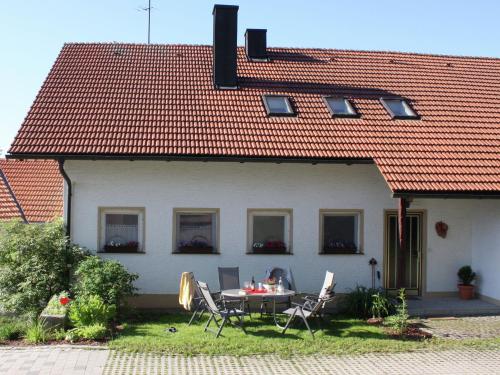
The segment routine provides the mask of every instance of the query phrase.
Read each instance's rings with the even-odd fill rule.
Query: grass
[[[15,318],[0,316],[0,343],[10,340],[15,340],[21,338],[25,333],[27,328],[25,323]]]
[[[186,325],[190,317],[186,314],[166,314],[146,317],[139,321],[127,323],[122,332],[108,344],[112,349],[135,352],[164,352],[191,355],[203,354],[208,355],[240,355],[277,354],[282,356],[324,354],[358,354],[378,352],[404,352],[404,351],[449,349],[466,347],[483,348],[500,348],[500,339],[476,340],[445,340],[436,338],[419,341],[398,339],[387,335],[381,327],[367,325],[364,321],[353,319],[336,317],[321,331],[317,332],[313,340],[304,326],[296,326],[283,335],[273,323],[272,318],[266,317],[261,319],[255,316],[253,320],[245,319],[246,336],[241,330],[229,326],[224,328],[223,335],[217,339],[210,333],[202,331],[207,317],[191,326]],[[168,327],[176,327],[177,333],[168,332]]]

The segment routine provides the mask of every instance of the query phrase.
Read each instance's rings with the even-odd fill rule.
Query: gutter
[[[71,180],[64,169],[64,164],[65,160],[63,159],[58,159],[59,169],[59,171],[63,177],[67,185],[67,194],[68,192],[66,208],[67,206],[66,215],[66,235],[69,239],[70,238],[71,232],[71,214],[72,192],[72,184]]]
[[[373,158],[311,158],[305,157],[301,158],[287,157],[253,157],[231,156],[196,155],[197,154],[183,156],[175,155],[159,155],[137,154],[39,154],[28,154],[17,153],[5,155],[7,159],[58,159],[63,158],[67,160],[143,160],[174,161],[214,162],[238,162],[242,163],[249,162],[286,163],[327,164],[374,164]]]
[[[413,198],[428,198],[451,199],[500,199],[500,192],[496,191],[429,191],[406,191],[404,192],[394,192],[392,195],[393,198],[402,198],[406,199]]]
[[[4,181],[6,188],[7,186],[8,191],[17,207],[21,217],[24,222],[24,223],[28,224],[28,220],[26,218],[24,211],[12,189],[8,180],[6,176],[2,170],[0,168],[0,178]]]

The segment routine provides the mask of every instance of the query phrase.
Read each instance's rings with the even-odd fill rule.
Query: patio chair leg
[[[198,312],[198,309],[196,309],[193,313],[189,321],[188,326],[192,324],[192,323],[195,319]]]
[[[314,333],[311,329],[308,322],[307,323],[307,319],[302,312],[303,311],[299,311],[300,316],[303,320],[307,328],[313,337],[314,339]]]
[[[289,327],[296,314],[297,310],[296,308],[288,320],[285,326],[282,331],[282,334],[285,334],[286,331]]]
[[[216,338],[218,338],[220,336],[221,332],[225,325],[227,320],[227,317],[224,317],[222,321],[222,323],[219,328],[216,334]]]
[[[206,332],[207,331],[209,326],[211,322],[214,318],[213,313],[207,322],[204,328],[204,332]]]

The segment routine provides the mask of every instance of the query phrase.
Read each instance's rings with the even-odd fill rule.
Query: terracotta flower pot
[[[460,299],[469,300],[474,298],[474,286],[472,285],[467,285],[459,284],[458,286]]]

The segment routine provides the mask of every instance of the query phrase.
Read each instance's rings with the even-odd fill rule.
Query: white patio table
[[[277,291],[268,291],[261,293],[257,293],[247,292],[244,294],[239,294],[243,289],[230,289],[221,291],[221,295],[233,299],[256,299],[265,298],[272,299],[273,303],[273,317],[276,327],[283,329],[284,327],[279,324],[276,315],[276,299],[282,297],[290,297],[296,295],[295,291],[286,289],[282,292],[278,293]]]

